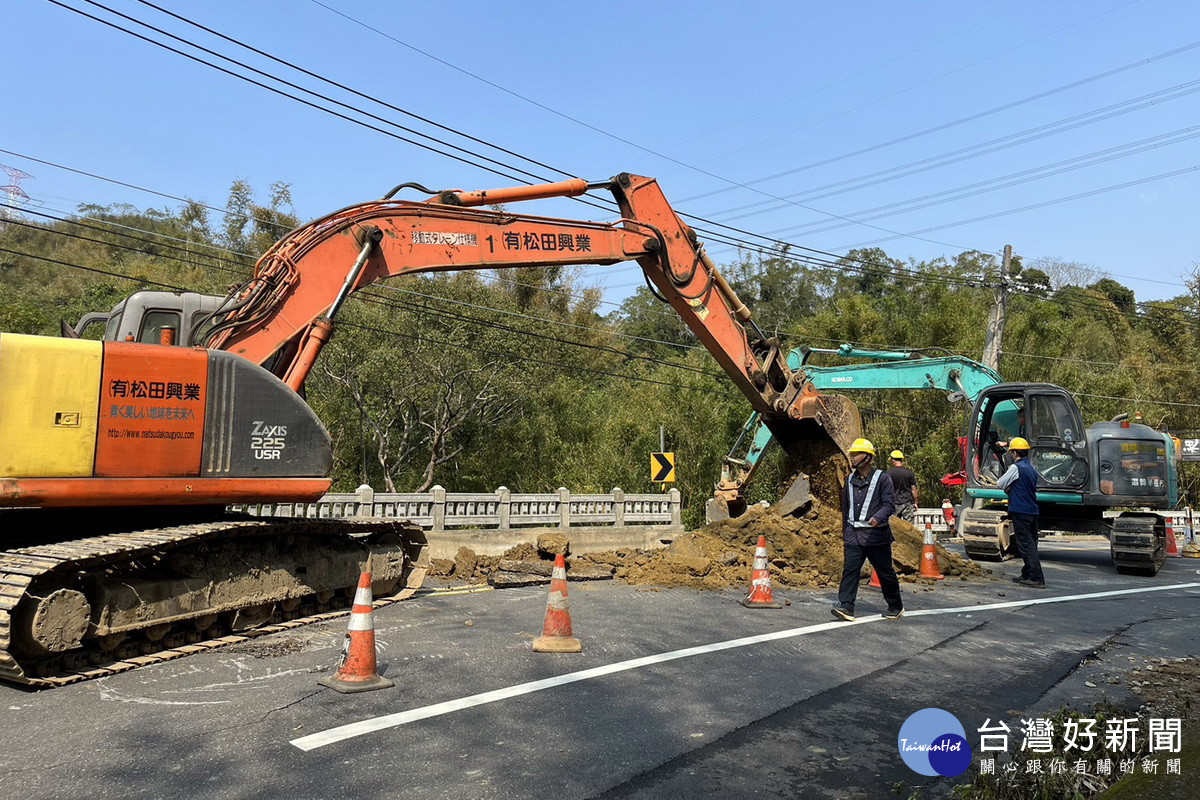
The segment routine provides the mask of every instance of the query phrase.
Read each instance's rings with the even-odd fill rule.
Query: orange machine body
[[[330,485],[331,452],[328,434],[302,399],[266,371],[232,354],[193,348],[0,334],[0,506],[76,506],[225,504],[242,500],[297,500],[318,498]]]

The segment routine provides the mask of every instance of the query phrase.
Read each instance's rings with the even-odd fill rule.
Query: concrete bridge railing
[[[505,529],[529,527],[554,528],[663,525],[682,528],[680,490],[672,489],[664,493],[632,494],[617,488],[606,494],[571,493],[566,487],[546,494],[515,494],[503,486],[490,493],[449,493],[440,485],[425,493],[381,493],[363,484],[355,493],[330,493],[312,503],[269,503],[234,506],[236,510],[260,516],[311,518],[338,518],[361,517],[406,519],[433,532],[464,528]]]

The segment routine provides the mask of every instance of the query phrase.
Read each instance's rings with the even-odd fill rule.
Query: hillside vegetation
[[[698,522],[724,456],[749,412],[749,406],[669,308],[642,287],[618,307],[601,303],[601,293],[570,270],[551,268],[441,274],[400,279],[355,295],[308,386],[308,397],[336,441],[336,488],[346,490],[366,481],[380,490],[413,491],[440,484],[453,491],[549,491],[561,485],[576,491],[656,491],[649,479],[649,453],[658,450],[660,425],[675,456],[689,523]],[[30,210],[0,225],[0,331],[57,335],[61,319],[74,323],[85,311],[104,310],[137,289],[164,287],[222,294],[249,275],[256,256],[295,224],[286,185],[276,184],[262,203],[242,181],[233,184],[226,217],[195,203],[172,209],[86,206],[69,220]],[[1200,430],[1199,290],[1194,273],[1180,297],[1140,304],[1132,291],[1094,267],[1050,259],[1024,264],[1015,262],[999,371],[1007,380],[1053,382],[1075,392],[1088,422],[1139,410],[1153,426],[1176,431]],[[909,348],[937,348],[979,359],[1000,270],[997,255],[974,252],[928,262],[903,261],[879,249],[853,251],[831,267],[792,257],[739,253],[718,264],[765,329],[783,337],[787,346],[835,347],[842,342]],[[957,441],[964,413],[938,392],[855,393],[869,437],[882,449],[902,448],[921,479],[926,503],[951,495],[936,480],[957,468]],[[768,498],[777,478],[769,468],[754,491]],[[1184,270],[1180,265],[1146,264],[1146,270],[1162,276]],[[1184,493],[1196,498],[1196,471],[1184,470]]]

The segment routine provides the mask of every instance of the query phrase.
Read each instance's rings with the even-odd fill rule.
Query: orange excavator
[[[829,460],[860,434],[859,412],[848,399],[818,393],[802,373],[790,369],[780,340],[765,335],[652,179],[624,173],[600,184],[581,180],[487,191],[444,191],[420,203],[386,198],[346,208],[288,233],[258,261],[252,278],[224,298],[142,291],[109,313],[84,318],[107,323],[104,341],[84,339],[65,326],[65,339],[0,333],[0,508],[0,678],[40,686],[60,685],[178,654],[235,632],[326,612],[351,598],[361,564],[370,561],[378,595],[416,591],[429,559],[422,531],[404,523],[259,520],[225,514],[228,504],[314,501],[331,487],[332,448],[329,435],[302,397],[303,386],[348,295],[379,280],[421,272],[550,265],[605,264],[634,261],[716,359],[798,467],[792,498],[807,491],[806,465]],[[611,191],[621,209],[619,222],[602,223],[529,216],[478,208],[544,198],[577,196],[600,187]]]

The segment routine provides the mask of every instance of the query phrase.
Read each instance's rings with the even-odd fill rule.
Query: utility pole
[[[982,363],[993,370],[998,372],[999,357],[1002,350],[1002,342],[1009,286],[1009,272],[1012,254],[1012,245],[1005,245],[1003,253],[1003,258],[1001,266],[1000,283],[996,291],[995,298],[990,310],[987,326],[985,346],[983,352]]]

